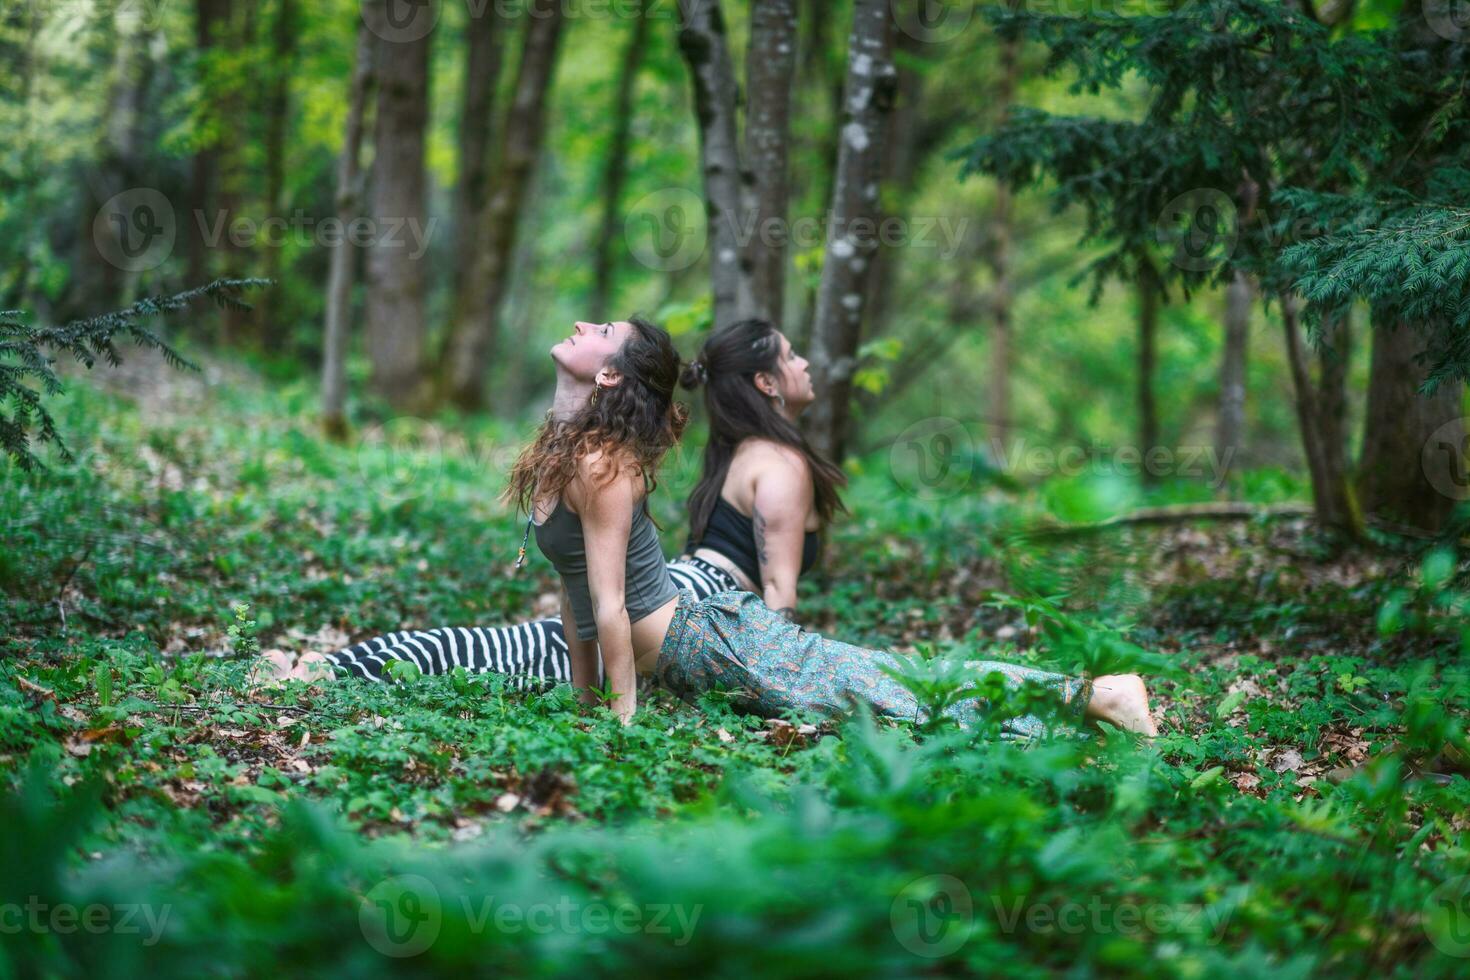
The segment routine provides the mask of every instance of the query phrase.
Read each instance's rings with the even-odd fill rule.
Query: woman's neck
[[[551,417],[558,420],[566,420],[580,412],[588,403],[596,386],[595,381],[584,381],[576,378],[558,368],[557,383],[550,412]]]

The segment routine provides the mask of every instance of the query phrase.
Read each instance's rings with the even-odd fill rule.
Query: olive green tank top
[[[559,500],[556,507],[542,524],[533,523],[537,544],[562,577],[567,592],[579,639],[590,640],[596,636],[597,630],[588,583],[586,554],[580,517],[571,511]],[[658,609],[677,594],[677,588],[668,571],[657,533],[643,500],[635,506],[630,530],[625,567],[625,606],[631,623],[642,619]]]

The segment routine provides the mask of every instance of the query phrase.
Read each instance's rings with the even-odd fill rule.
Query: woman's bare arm
[[[623,473],[608,482],[579,476],[573,500],[581,518],[588,571],[588,582],[604,670],[612,691],[612,708],[626,725],[636,709],[636,671],[631,626],[625,603],[625,564],[636,497],[633,481]],[[586,461],[591,468],[598,464],[592,455]]]
[[[584,703],[595,704],[599,700],[592,690],[598,679],[597,661],[598,651],[596,641],[584,641],[577,636],[577,627],[564,583],[561,588],[561,613],[564,635],[568,648],[573,685],[579,689],[579,698]]]
[[[752,503],[752,521],[763,597],[767,605],[789,619],[795,619],[797,581],[800,574],[807,516],[811,509],[814,491],[806,462],[793,452],[783,448],[769,450],[769,460],[762,460],[755,479]]]

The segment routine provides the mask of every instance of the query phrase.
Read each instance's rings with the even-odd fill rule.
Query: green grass
[[[521,524],[496,501],[515,429],[390,423],[406,454],[364,442],[338,448],[316,438],[307,388],[230,385],[168,420],[144,419],[131,403],[73,382],[55,413],[80,462],[37,477],[3,471],[0,633],[0,929],[33,914],[0,945],[0,976],[319,974],[649,972],[1079,975],[1461,975],[1457,928],[1467,931],[1465,571],[1452,554],[1331,550],[1296,525],[1264,524],[1112,532],[1059,545],[1024,544],[1016,529],[1043,515],[1093,519],[1113,504],[1199,499],[1183,484],[1152,492],[1047,484],[1010,494],[978,484],[939,501],[905,494],[880,453],[856,465],[849,519],[830,537],[825,567],[800,588],[807,624],[846,639],[922,654],[975,650],[1064,669],[1150,664],[1165,734],[1149,745],[1124,737],[1050,741],[1024,750],[944,727],[919,732],[861,717],[803,733],[734,714],[718,692],[691,706],[650,691],[632,727],[575,704],[567,687],[524,692],[496,676],[427,677],[388,686],[348,683],[263,689],[246,653],[414,626],[491,624],[518,618],[555,584],[541,556],[512,572]],[[678,503],[691,477],[673,467],[656,504],[669,552],[684,543]],[[1274,473],[1240,483],[1270,502],[1300,491]],[[104,909],[105,929],[66,929],[61,907]]]

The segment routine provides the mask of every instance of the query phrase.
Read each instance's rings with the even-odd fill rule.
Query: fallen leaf
[[[721,727],[717,731],[717,735],[720,741],[724,743],[730,743],[735,741],[734,736],[730,734],[727,730]]]
[[[507,813],[516,808],[520,802],[520,796],[514,793],[507,792],[498,797],[495,803],[496,808],[502,812]]]

